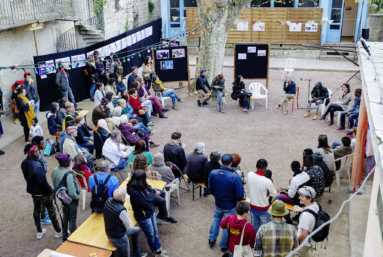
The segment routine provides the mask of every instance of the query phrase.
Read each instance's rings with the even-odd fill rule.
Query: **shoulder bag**
[[[240,243],[239,245],[235,245],[234,250],[233,257],[249,257],[253,256],[253,252],[251,247],[249,246],[251,245],[246,245],[244,246],[242,245],[244,233],[245,232],[245,228],[248,223],[247,222],[243,228]]]

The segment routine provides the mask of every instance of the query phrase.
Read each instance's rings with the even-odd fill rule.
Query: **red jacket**
[[[142,109],[145,108],[145,107],[141,105],[141,102],[138,95],[136,99],[135,100],[131,94],[129,97],[129,103],[132,107],[134,110],[134,114],[138,115],[138,109]]]
[[[230,215],[221,221],[220,225],[222,229],[228,229],[230,223],[230,231],[229,250],[232,254],[234,251],[234,247],[235,245],[239,245],[242,233],[243,227],[244,226],[246,225],[244,232],[244,235],[242,245],[250,245],[251,248],[254,248],[256,233],[254,228],[251,223],[248,223],[246,219],[241,220],[237,219],[237,215]]]

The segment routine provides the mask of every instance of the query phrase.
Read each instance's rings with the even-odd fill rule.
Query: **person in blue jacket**
[[[242,200],[244,196],[244,192],[240,176],[233,172],[230,168],[235,158],[230,154],[224,154],[221,159],[222,165],[220,169],[212,170],[209,176],[208,190],[215,198],[215,206],[213,220],[210,230],[209,237],[209,244],[211,248],[214,247],[216,241],[219,233],[220,223],[222,219],[230,215],[235,215],[237,203]],[[220,243],[221,250],[224,252],[228,249],[228,234],[225,228],[222,232],[222,237]]]
[[[120,74],[117,75],[117,80],[115,84],[117,88],[117,92],[121,93],[122,96],[126,90],[126,87],[123,81],[123,76]]]
[[[288,114],[288,103],[289,99],[294,99],[296,95],[296,85],[294,81],[292,79],[291,75],[287,75],[289,76],[286,76],[286,81],[284,82],[283,89],[285,91],[285,95],[282,98],[280,102],[275,108],[278,109],[282,106],[283,103],[283,107],[285,110],[284,115]]]
[[[128,83],[128,91],[131,87],[131,84],[134,83],[138,76],[137,73],[138,75],[138,68],[137,66],[133,66],[131,69],[132,71],[133,72],[129,75],[127,83]]]
[[[50,107],[50,113],[49,111],[46,115],[47,120],[48,128],[50,135],[55,135],[59,136],[62,130],[62,121],[63,121],[58,114],[59,106],[59,104],[53,101]]]

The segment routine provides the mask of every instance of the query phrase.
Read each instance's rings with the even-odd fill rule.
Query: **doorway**
[[[353,42],[354,40],[354,36],[356,23],[357,9],[357,3],[353,0],[344,0],[343,11],[343,15],[342,19],[343,19],[342,23],[341,42]]]

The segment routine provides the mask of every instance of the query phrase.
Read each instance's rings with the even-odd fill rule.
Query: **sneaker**
[[[148,122],[147,125],[149,126],[153,126],[155,125],[151,122]]]
[[[173,107],[172,105],[172,109],[177,110],[179,109],[174,105]]]
[[[318,119],[321,120],[325,120],[326,116],[324,115],[323,115]]]
[[[63,235],[62,231],[58,232],[55,232],[55,238],[59,238],[63,237]]]
[[[344,127],[340,127],[336,130],[340,131],[346,129]]]
[[[347,132],[353,132],[353,129],[347,129]]]
[[[226,252],[228,251],[228,248],[221,248],[221,252],[225,253]]]
[[[287,115],[289,113],[287,111],[283,113],[283,115]]]
[[[221,109],[219,109],[220,114],[221,113],[225,113],[226,112]]]
[[[159,213],[157,216],[157,218],[162,220],[166,222],[174,223],[178,223],[178,221],[171,217],[172,216],[166,217]]]
[[[19,119],[15,119],[14,122],[14,124],[17,124],[19,121]]]
[[[213,248],[215,244],[215,241],[209,239],[209,244],[210,248]]]
[[[149,127],[148,126],[148,130],[151,131],[153,129]]]
[[[4,137],[4,135],[2,133],[0,136],[0,139]]]
[[[37,239],[41,239],[46,232],[46,229],[42,229],[42,232],[38,232],[37,235]]]
[[[311,112],[310,114],[310,111],[306,110],[306,112],[304,116],[305,119],[307,117],[310,116]]]
[[[333,125],[334,124],[333,121],[330,121],[328,125],[329,126]]]
[[[197,100],[198,107],[201,107],[202,106],[200,100]]]
[[[148,135],[151,136],[155,134],[155,130],[150,130]]]
[[[315,113],[313,119],[314,120],[318,119],[318,113]]]
[[[349,136],[353,134],[353,132],[350,132],[346,133],[347,136]]]
[[[208,105],[210,104],[206,102],[202,105]]]
[[[163,251],[160,253],[153,253],[153,256],[156,257],[168,257]]]
[[[167,116],[163,115],[159,115],[159,118],[169,118]]]
[[[45,217],[45,218],[40,220],[40,223],[43,224],[47,225],[51,225],[52,223],[49,217]]]
[[[151,115],[151,116],[156,117],[157,117],[157,114],[153,112]]]
[[[275,109],[279,109],[281,106],[278,104],[276,107],[275,105]]]
[[[169,108],[165,108],[161,111],[164,112],[166,112],[170,110]]]

